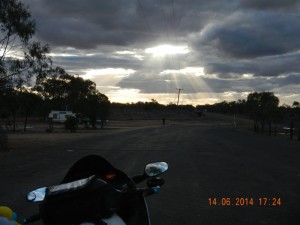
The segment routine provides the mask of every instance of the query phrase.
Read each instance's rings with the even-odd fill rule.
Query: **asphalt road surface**
[[[168,125],[148,128],[144,128],[97,137],[93,137],[55,146],[46,146],[42,149],[36,149],[34,145],[27,151],[0,155],[0,205],[7,205],[11,207],[22,216],[34,213],[37,209],[37,205],[25,201],[25,194],[32,189],[46,185],[54,185],[60,182],[70,166],[78,159],[88,154],[99,154],[106,158],[116,167],[127,172],[130,176],[142,173],[145,163],[156,161],[165,161],[169,163],[169,171],[163,176],[167,182],[162,188],[161,193],[148,198],[148,204],[153,225],[228,225],[285,225],[300,224],[300,142],[259,135],[243,129],[227,126],[199,125]]]

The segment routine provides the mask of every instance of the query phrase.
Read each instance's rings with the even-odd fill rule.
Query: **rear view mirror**
[[[43,187],[32,191],[27,194],[27,200],[31,202],[39,202],[44,200],[46,193],[46,187]]]
[[[165,162],[154,162],[156,163],[147,164],[145,168],[145,174],[149,177],[154,177],[159,175],[167,171],[168,169],[168,164]]]

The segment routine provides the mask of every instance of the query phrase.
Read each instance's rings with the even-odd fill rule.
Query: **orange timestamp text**
[[[280,197],[259,197],[255,198],[251,197],[233,197],[235,198],[229,197],[221,197],[219,198],[215,197],[212,197],[208,198],[208,205],[211,206],[275,206],[280,206],[282,205],[282,201]]]

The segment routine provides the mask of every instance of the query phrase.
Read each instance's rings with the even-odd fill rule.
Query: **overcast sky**
[[[273,91],[280,99],[280,103],[292,104],[293,101],[300,101],[300,0],[135,0],[26,0],[24,4],[28,4],[37,25],[35,38],[50,45],[52,58],[55,65],[63,67],[71,74],[78,74],[95,82],[100,92],[106,94],[112,102],[131,102],[156,100],[160,103],[176,103],[178,88],[183,89],[180,104],[198,104],[213,103],[225,100],[235,100],[245,98],[252,91]]]

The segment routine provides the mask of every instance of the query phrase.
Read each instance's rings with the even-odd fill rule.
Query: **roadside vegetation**
[[[77,76],[68,75],[63,68],[53,67],[51,57],[49,57],[50,49],[48,45],[33,40],[36,28],[35,21],[32,17],[28,7],[18,0],[0,0],[0,7],[0,98],[1,134],[0,143],[1,149],[7,148],[7,130],[16,131],[16,120],[20,117],[24,119],[23,127],[23,131],[26,132],[28,120],[30,116],[42,117],[46,119],[50,109],[75,111],[85,117],[88,117],[93,127],[96,127],[97,117],[106,118],[108,113],[110,103],[107,97],[96,89],[96,84],[89,80],[85,80]]]
[[[247,99],[240,100],[236,101],[225,101],[211,105],[205,105],[197,106],[197,109],[201,111],[201,112],[208,111],[217,113],[234,115],[239,116],[245,116],[249,118],[253,121],[253,128],[254,132],[259,132],[263,133],[268,132],[270,136],[272,134],[276,135],[280,129],[285,128],[284,132],[289,133],[291,140],[295,135],[300,141],[300,103],[295,100],[291,106],[284,104],[279,106],[279,99],[271,92],[253,92],[248,95]]]

